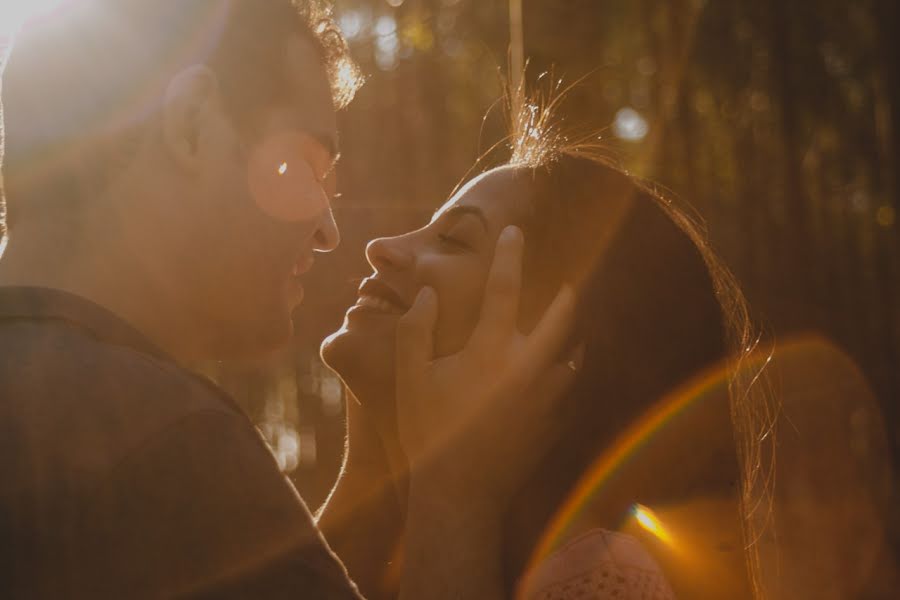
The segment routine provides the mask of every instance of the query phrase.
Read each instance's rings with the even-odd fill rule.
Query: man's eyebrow
[[[322,132],[310,132],[309,135],[326,150],[331,158],[329,165],[326,170],[322,175],[323,178],[327,178],[335,168],[341,157],[339,149],[336,135]]]
[[[489,231],[489,223],[482,209],[476,206],[470,205],[454,205],[448,209],[436,212],[432,217],[432,221],[442,218],[459,217],[466,215],[472,215],[478,218],[486,232]]]

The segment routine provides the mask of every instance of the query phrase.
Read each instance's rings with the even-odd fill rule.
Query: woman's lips
[[[361,295],[354,306],[350,310],[355,312],[359,311],[401,315],[405,313],[405,309],[387,300],[378,297],[366,295]]]
[[[359,289],[357,303],[347,312],[366,312],[391,315],[401,315],[406,313],[409,307],[398,293],[385,283],[374,278],[365,279]]]

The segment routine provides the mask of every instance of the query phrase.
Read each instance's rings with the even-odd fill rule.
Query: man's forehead
[[[288,40],[286,50],[286,76],[290,91],[288,104],[294,125],[307,133],[318,142],[333,156],[338,155],[338,139],[336,114],[331,89],[326,70],[318,50],[312,41],[295,34]]]

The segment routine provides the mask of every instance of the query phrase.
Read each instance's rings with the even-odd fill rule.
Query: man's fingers
[[[574,290],[570,285],[565,284],[544,314],[537,326],[527,339],[521,362],[517,367],[523,376],[541,372],[557,358],[572,330],[574,323],[576,303],[576,295]]]
[[[515,328],[518,316],[522,271],[522,259],[524,244],[523,234],[518,227],[508,226],[499,236],[492,265],[486,282],[484,298],[479,322],[472,337],[476,344],[491,344],[505,339]]]
[[[437,295],[431,287],[424,287],[419,292],[413,305],[404,316],[399,319],[397,330],[396,349],[396,367],[398,371],[398,381],[410,375],[422,373],[433,357],[433,332],[438,314]]]

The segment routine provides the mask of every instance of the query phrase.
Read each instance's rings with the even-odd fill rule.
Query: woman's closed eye
[[[474,217],[463,217],[437,234],[437,237],[443,247],[452,251],[463,252],[472,252],[477,251],[484,235],[483,229]]]
[[[465,241],[461,239],[458,239],[449,234],[443,234],[437,234],[442,245],[450,248],[464,251],[472,249],[470,245]]]

